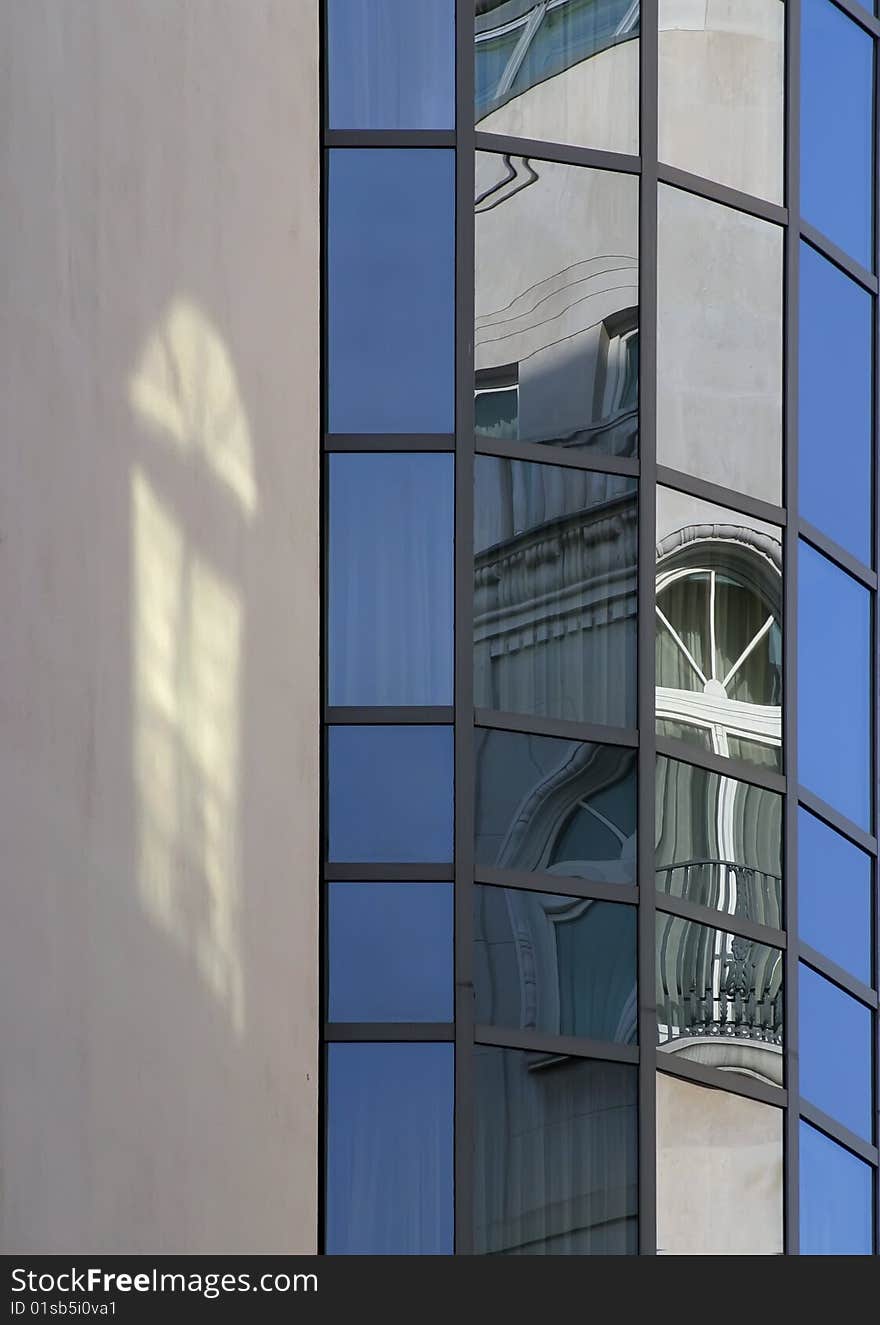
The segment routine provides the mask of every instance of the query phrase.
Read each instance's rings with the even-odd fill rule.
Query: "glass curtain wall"
[[[321,1245],[326,1254],[677,1255],[876,1254],[878,1247],[877,529],[876,94],[878,18],[855,0],[373,0],[324,0],[324,763],[322,889],[324,1192]]]

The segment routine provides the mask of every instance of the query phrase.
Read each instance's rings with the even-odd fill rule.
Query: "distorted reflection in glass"
[[[657,514],[656,628],[656,709],[658,734],[684,740],[719,754],[775,769],[781,767],[782,630],[782,533],[777,527],[668,489],[658,489]]]
[[[800,1255],[871,1255],[873,1242],[873,1171],[867,1164],[801,1119],[799,1127]]]
[[[475,888],[474,932],[475,946],[475,1021],[480,1024],[635,1044],[637,1040],[636,956],[636,908],[615,903],[515,889],[479,886]]]
[[[782,392],[783,228],[662,183],[658,192],[657,461],[676,470],[778,505],[782,495]]]
[[[474,606],[475,704],[493,710],[619,726],[635,726],[636,691],[637,529],[636,480],[570,468],[479,456],[475,459],[475,601]]]
[[[657,1250],[659,1255],[778,1255],[783,1253],[783,1110],[724,1091],[702,1087],[662,1073],[657,1073]]]
[[[710,0],[706,3],[681,5],[680,0],[659,0],[659,156],[664,162],[747,193],[781,204],[783,197],[784,80],[784,44],[785,10],[782,0]]]
[[[563,876],[630,885],[635,883],[636,851],[636,753],[633,749],[503,731],[477,729],[475,736],[475,860],[478,865],[523,871],[540,871]]]
[[[628,153],[638,152],[640,0],[475,0],[475,116],[478,130]]]
[[[326,28],[326,59],[330,129],[452,129],[455,121],[455,0],[332,0],[328,0]]]
[[[661,1052],[730,1072],[741,1073],[773,1085],[783,1085],[783,967],[781,950],[735,934],[658,912],[656,982],[658,1041]]]
[[[474,1052],[475,1128],[474,1183],[474,1234],[476,1254],[537,1255],[637,1254],[637,1109],[638,1069],[634,1066],[477,1045]]]
[[[453,1254],[453,1142],[454,1052],[452,1043],[333,1043],[328,1046],[327,1101],[326,1246],[327,1255],[410,1255]]]
[[[638,177],[508,155],[478,152],[476,161],[475,274],[476,437],[547,444],[570,449],[630,456],[637,450],[638,408]]]
[[[782,929],[782,796],[772,791],[659,755],[656,766],[656,882],[658,891],[710,908]]]

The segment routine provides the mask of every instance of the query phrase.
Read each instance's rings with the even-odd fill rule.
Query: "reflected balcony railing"
[[[656,869],[656,887],[659,892],[680,898],[728,915],[741,917],[772,928],[782,929],[782,880],[780,875],[733,861],[705,858],[676,862]]]

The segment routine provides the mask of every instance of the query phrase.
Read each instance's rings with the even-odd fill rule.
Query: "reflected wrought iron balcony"
[[[781,1046],[784,1032],[781,949],[723,929],[724,917],[719,915],[719,927],[695,922],[673,915],[661,915],[658,925],[657,946],[657,1018],[662,1046],[685,1040],[747,1041],[765,1046]],[[703,873],[720,879],[733,877],[730,862],[688,862],[696,879],[700,873],[695,867],[704,866]],[[745,914],[743,908],[733,914]]]
[[[726,860],[708,859],[693,859],[656,868],[656,887],[659,892],[678,897],[727,915],[745,918],[772,928],[782,929],[782,879],[778,874]]]

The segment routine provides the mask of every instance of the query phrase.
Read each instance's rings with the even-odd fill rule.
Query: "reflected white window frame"
[[[713,753],[730,757],[729,737],[739,738],[777,749],[782,746],[781,705],[764,705],[727,698],[726,688],[758,645],[770,631],[777,618],[772,610],[722,679],[717,676],[716,656],[717,652],[716,588],[718,569],[707,563],[674,567],[656,576],[655,614],[661,625],[698,679],[707,689],[703,692],[658,685],[655,689],[655,718],[681,722],[708,732]],[[710,676],[706,677],[679,634],[662,610],[659,599],[662,592],[676,582],[690,578],[708,578],[708,650],[710,657]]]
[[[476,371],[474,395],[475,406],[480,399],[494,395],[512,396],[514,403],[513,417],[515,426],[511,440],[519,439],[519,400],[520,396],[519,363],[507,365],[480,370]],[[478,426],[475,430],[477,438],[484,438],[493,435]]]
[[[522,29],[521,34],[512,51],[488,102],[493,107],[508,94],[535,40],[546,15],[571,4],[582,3],[584,0],[539,0],[531,10],[494,28],[475,33],[475,47]],[[633,30],[640,17],[640,0],[633,0],[614,31],[615,38],[625,36]]]
[[[638,411],[638,385],[640,364],[636,363],[635,376],[635,398],[630,404],[626,404],[625,393],[631,377],[633,351],[639,344],[639,309],[637,304],[608,316],[602,324],[605,339],[603,368],[604,374],[601,384],[601,397],[596,403],[595,415],[599,419],[613,423],[619,418]]]

